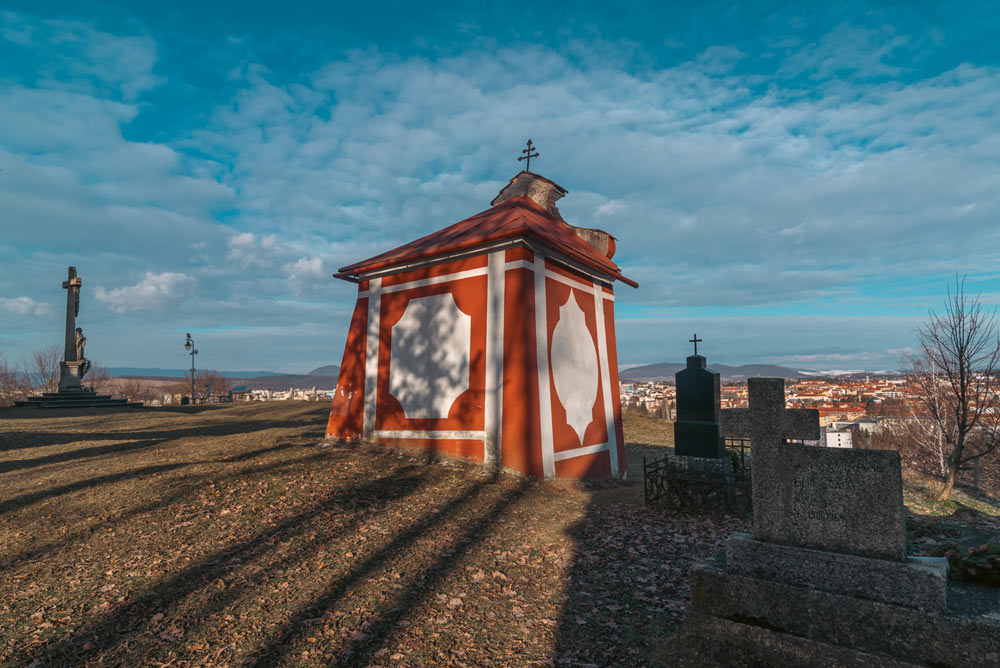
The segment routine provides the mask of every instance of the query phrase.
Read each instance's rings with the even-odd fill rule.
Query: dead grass
[[[696,514],[647,511],[628,484],[543,483],[445,460],[436,462],[398,452],[325,445],[321,441],[328,408],[323,404],[277,403],[131,411],[93,415],[0,409],[0,663],[7,665],[75,665],[224,666],[317,665],[414,666],[655,665],[650,648],[676,629],[686,603],[688,567],[717,550],[730,531],[746,529],[741,521]],[[654,439],[635,434],[660,427],[628,420],[625,430],[631,439]]]
[[[629,412],[624,421],[624,434],[626,443],[639,443],[643,444],[670,447],[674,447],[673,432],[673,421],[657,418],[648,417]]]

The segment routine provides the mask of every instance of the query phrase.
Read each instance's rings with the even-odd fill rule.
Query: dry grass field
[[[641,461],[671,443],[671,423],[628,416],[626,423],[631,481],[583,484],[564,481],[541,482],[461,463],[377,448],[337,446],[322,442],[327,405],[298,402],[132,410],[94,415],[0,408],[0,666],[267,666],[290,665],[399,666],[659,666],[686,605],[688,568],[718,550],[729,533],[748,529],[743,519],[643,507],[641,489]],[[948,513],[911,488],[906,499],[912,510],[931,516]],[[914,545],[939,547],[943,529],[924,522]],[[980,530],[993,513],[979,510]]]
[[[689,565],[715,551],[731,530],[746,528],[740,520],[646,510],[635,483],[580,484],[535,481],[446,460],[436,461],[393,451],[330,446],[321,442],[328,407],[323,404],[279,403],[142,410],[91,415],[54,414],[34,409],[0,409],[0,665],[250,666],[299,665],[412,666],[652,665],[683,613]]]

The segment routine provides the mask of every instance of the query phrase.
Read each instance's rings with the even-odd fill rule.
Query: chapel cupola
[[[537,174],[524,170],[514,176],[491,202],[491,206],[496,206],[514,197],[521,196],[527,197],[544,209],[551,215],[561,220],[561,215],[554,203],[566,195],[568,191],[552,181]]]

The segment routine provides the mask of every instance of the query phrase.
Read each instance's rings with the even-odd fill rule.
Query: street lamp
[[[194,404],[195,400],[195,369],[194,356],[198,354],[198,350],[194,348],[194,343],[190,333],[186,333],[186,340],[184,347],[189,353],[191,357],[191,403]]]

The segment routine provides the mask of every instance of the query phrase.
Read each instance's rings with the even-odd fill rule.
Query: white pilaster
[[[362,436],[363,440],[368,441],[372,440],[374,433],[376,409],[380,322],[381,278],[370,279],[368,293],[367,332],[365,351],[365,367],[364,406]]]
[[[537,367],[539,389],[539,411],[543,472],[545,477],[555,477],[554,459],[554,444],[551,408],[551,391],[549,367],[546,286],[545,258],[536,251],[534,255],[535,323]]]
[[[606,330],[604,311],[604,300],[603,291],[600,285],[594,284],[593,288],[595,303],[596,325],[598,349],[598,353],[603,391],[603,400],[612,477],[619,478],[618,445],[613,412]]]
[[[502,437],[502,404],[504,333],[504,312],[506,263],[504,249],[488,254],[486,329],[484,419],[485,425],[484,464],[497,464],[500,460]]]

